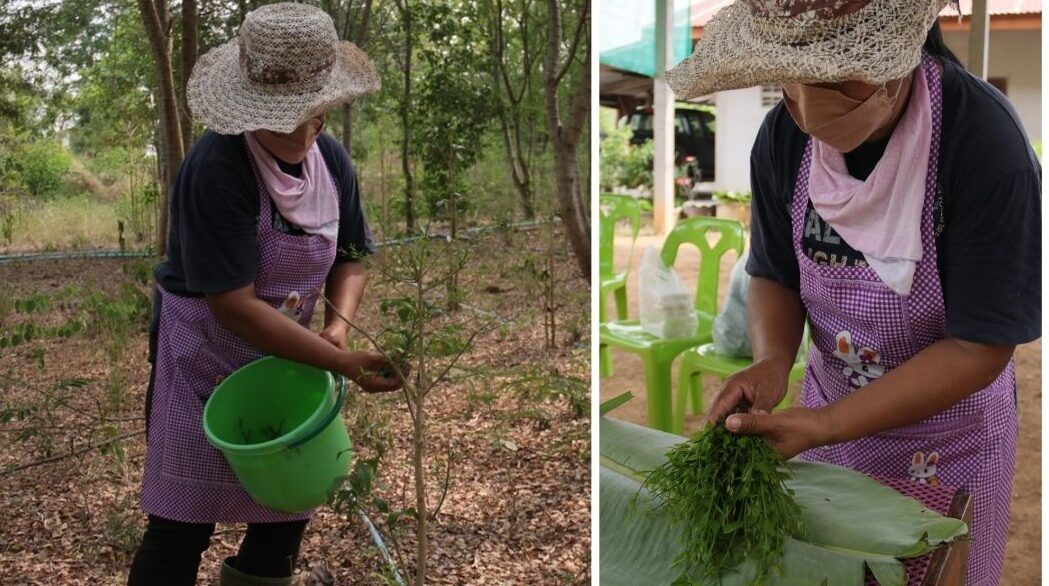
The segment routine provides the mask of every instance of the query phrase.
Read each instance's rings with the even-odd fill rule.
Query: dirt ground
[[[1041,340],[1017,348],[1015,356],[1018,389],[1020,422],[1016,473],[1014,483],[1010,530],[1001,585],[1032,585],[1041,583],[1041,408],[1042,396],[1041,373]],[[647,403],[645,397],[644,374],[641,361],[633,354],[613,350],[614,376],[600,380],[601,401],[607,400],[627,391],[631,391],[635,398],[613,412],[614,417],[642,424],[647,420]],[[675,267],[690,290],[694,290],[700,256],[693,247],[683,248]],[[617,238],[615,259],[618,270],[626,270],[631,252],[630,238]],[[640,236],[633,248],[633,266],[636,271],[646,245],[660,246],[663,239],[650,236]],[[734,254],[730,253],[722,260],[720,295],[721,300],[726,296],[729,273],[735,261]],[[637,317],[637,278],[628,278],[628,298],[631,318]],[[709,405],[719,389],[717,380],[709,376],[705,382],[705,404]],[[686,417],[685,432],[690,433],[698,429],[703,419],[689,412]],[[609,299],[609,314],[614,315],[614,306]],[[673,381],[676,387],[676,369]]]
[[[430,584],[590,584],[589,295],[564,247],[557,255],[555,273],[560,285],[558,347],[545,350],[539,300],[524,262],[543,258],[546,238],[534,232],[518,234],[511,241],[485,240],[461,280],[471,307],[510,320],[478,340],[466,366],[485,369],[430,396],[431,480],[450,455],[454,458],[447,495],[431,530]],[[0,351],[0,559],[0,585],[122,585],[146,520],[136,502],[145,450],[142,434],[110,447],[8,474],[9,469],[143,429],[142,407],[148,375],[146,330],[138,327],[118,362],[107,360],[104,338],[91,331],[65,339],[46,337]],[[44,292],[56,300],[73,283],[81,293],[30,316],[39,325],[57,325],[78,311],[88,293],[117,296],[140,268],[128,260],[69,260],[0,265],[0,293],[8,302]],[[381,584],[382,559],[362,522],[322,507],[307,531],[296,573],[327,563],[340,585]],[[380,470],[379,494],[395,509],[415,504],[410,472],[410,419],[399,395],[367,396],[354,394],[345,414],[358,449],[364,454],[369,448],[361,436],[371,424],[385,422],[393,443]],[[220,525],[202,564],[198,584],[215,584],[220,560],[234,553],[243,527]],[[531,396],[509,383],[539,367],[575,394]],[[380,325],[379,301],[391,293],[384,285],[371,283],[357,321],[371,332]],[[9,310],[0,316],[0,330],[30,318]],[[459,318],[467,329],[481,320],[476,312],[462,309]],[[442,499],[440,481],[430,480],[430,507]],[[409,526],[403,549],[415,551]],[[63,402],[41,406],[61,393]]]

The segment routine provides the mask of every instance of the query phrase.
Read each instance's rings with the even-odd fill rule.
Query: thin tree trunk
[[[409,158],[410,150],[411,126],[410,122],[411,104],[411,60],[413,48],[411,29],[411,10],[407,4],[408,0],[404,0],[402,12],[403,24],[405,35],[405,60],[403,68],[404,80],[404,94],[401,107],[402,125],[402,169],[405,179],[405,211],[406,229],[408,233],[414,232],[415,220],[413,205],[414,181]]]
[[[181,18],[182,22],[181,57],[182,74],[179,95],[181,110],[180,115],[183,151],[188,152],[193,142],[193,134],[192,115],[189,108],[186,94],[189,80],[198,55],[198,24],[199,20],[197,0],[182,0]]]
[[[585,210],[579,203],[582,197],[579,172],[578,149],[582,131],[589,111],[590,77],[586,66],[579,77],[571,99],[567,122],[562,122],[558,98],[558,88],[572,64],[582,36],[582,28],[588,24],[587,4],[583,5],[580,23],[562,69],[561,65],[562,23],[559,2],[555,0],[547,0],[547,48],[544,67],[544,94],[548,131],[554,146],[554,157],[558,207],[568,240],[583,276],[588,284],[590,280],[590,240],[588,222],[584,216]],[[589,64],[589,43],[585,42],[585,65]]]
[[[511,137],[507,113],[500,109],[499,115],[507,160],[511,168],[511,180],[520,198],[524,217],[528,220],[535,220],[535,211],[529,167],[520,150],[515,150]]]
[[[365,49],[367,41],[373,0],[365,0],[358,14],[353,9],[354,0],[347,0],[344,7],[342,2],[333,3],[329,0],[326,4],[326,10],[336,21],[341,23],[340,38],[356,43],[361,49]],[[352,103],[348,102],[342,106],[342,118],[341,141],[347,152],[352,154],[351,146],[352,140]]]
[[[413,465],[415,478],[416,500],[416,509],[418,517],[417,536],[415,586],[424,586],[426,577],[428,561],[428,527],[429,515],[427,507],[425,465],[426,452],[425,421],[425,398],[430,386],[427,379],[426,336],[424,320],[417,320],[416,328],[418,365],[418,373],[416,377],[415,399],[413,407],[415,411],[413,441]],[[416,287],[416,303],[419,308],[424,307],[424,273],[421,269],[417,272]]]
[[[458,167],[458,157],[451,151],[448,152],[449,160],[451,192],[449,195],[451,207],[451,220],[450,231],[452,242],[456,241],[458,234],[459,199],[457,191]],[[453,311],[460,309],[458,282],[458,270],[451,272],[447,282],[447,294],[448,310]]]
[[[161,192],[160,213],[157,229],[156,252],[158,256],[164,256],[168,229],[168,207],[171,185],[183,158],[184,154],[171,59],[171,40],[167,33],[167,9],[166,0],[137,0],[153,54],[159,86],[158,90],[161,137],[160,143],[163,149],[164,163],[163,184]]]
[[[384,243],[390,231],[389,226],[388,200],[386,186],[386,149],[385,135],[380,123],[379,134],[380,166],[380,184],[381,206],[381,216],[382,238]]]
[[[343,116],[342,123],[341,141],[348,154],[350,154],[352,159],[351,141],[352,137],[352,106],[350,102],[345,102],[342,107],[342,112]]]
[[[530,124],[522,124],[522,103],[529,94],[534,61],[529,50],[527,25],[530,14],[528,1],[522,4],[518,30],[521,38],[523,57],[520,63],[512,64],[513,69],[522,69],[522,81],[519,93],[510,81],[505,53],[506,44],[503,25],[504,13],[502,0],[495,0],[491,25],[493,61],[492,73],[495,84],[503,95],[498,111],[507,163],[511,169],[511,178],[520,199],[523,213],[527,220],[535,219],[535,209],[529,160],[532,152],[524,153],[521,142],[522,134],[527,131],[531,137],[534,133],[534,127]]]
[[[415,478],[416,500],[416,509],[418,514],[416,560],[415,586],[424,586],[427,571],[428,529],[428,514],[426,500],[426,488],[424,464],[426,455],[423,399],[421,395],[417,400],[414,430],[415,438],[413,449],[413,465]]]

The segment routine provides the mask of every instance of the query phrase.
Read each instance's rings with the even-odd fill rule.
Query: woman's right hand
[[[393,392],[403,387],[403,381],[389,360],[379,353],[368,351],[355,351],[346,353],[340,373],[353,381],[366,392],[371,393]],[[402,365],[400,374],[407,376],[407,367]]]
[[[737,373],[729,378],[713,403],[707,418],[714,425],[739,409],[744,412],[757,411],[771,413],[774,407],[781,402],[787,391],[788,376],[794,360],[785,359],[767,358],[755,362],[749,367]]]

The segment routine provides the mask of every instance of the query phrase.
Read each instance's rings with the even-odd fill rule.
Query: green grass
[[[85,195],[51,200],[25,206],[15,220],[10,244],[0,243],[0,251],[49,250],[69,250],[102,247],[115,249],[118,245],[117,226],[118,215],[115,204],[94,200]]]

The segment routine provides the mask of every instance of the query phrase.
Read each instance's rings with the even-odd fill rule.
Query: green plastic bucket
[[[349,470],[351,443],[340,412],[346,396],[346,380],[320,369],[274,357],[266,357],[237,369],[218,385],[204,408],[203,425],[208,441],[221,451],[244,488],[255,501],[271,509],[291,513],[305,511],[324,504]]]

